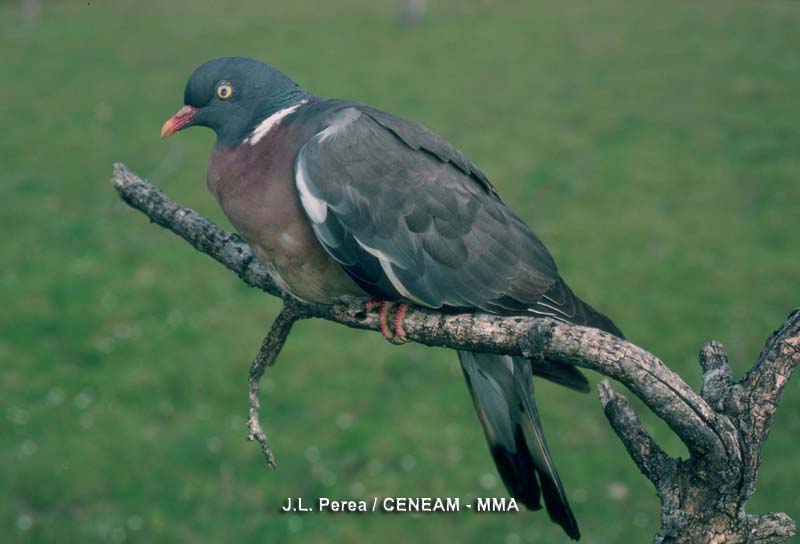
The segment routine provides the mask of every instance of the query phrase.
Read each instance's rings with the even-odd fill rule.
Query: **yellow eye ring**
[[[218,82],[215,92],[216,96],[221,99],[225,100],[231,97],[233,93],[233,87],[229,82],[225,81]]]

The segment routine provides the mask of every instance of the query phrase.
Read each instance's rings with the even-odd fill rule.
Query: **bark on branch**
[[[625,398],[604,380],[598,388],[606,416],[640,470],[653,482],[661,502],[661,534],[655,537],[656,543],[728,543],[783,542],[795,534],[795,522],[785,514],[747,515],[744,506],[754,491],[761,450],[766,439],[785,385],[800,360],[800,310],[793,311],[785,323],[771,335],[752,369],[740,380],[734,382],[723,346],[711,341],[699,352],[703,375],[699,394],[655,356],[642,348],[598,330],[534,317],[503,317],[484,314],[451,314],[420,308],[409,308],[403,323],[408,339],[427,345],[524,356],[567,364],[597,371],[622,383],[670,426],[686,445],[691,456],[686,460],[668,457],[647,432]],[[256,259],[244,241],[188,208],[181,206],[121,164],[115,164],[112,182],[124,201],[235,272],[243,281],[272,295],[284,297],[285,304],[250,369],[250,396],[249,439],[258,441],[269,465],[274,467],[274,459],[259,421],[258,382],[266,367],[273,364],[295,321],[315,316],[355,328],[379,331],[378,315],[359,306],[320,306],[301,303],[283,294],[264,267]]]

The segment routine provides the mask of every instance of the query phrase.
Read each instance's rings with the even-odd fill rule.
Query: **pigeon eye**
[[[221,99],[224,100],[228,99],[233,93],[233,88],[230,83],[226,82],[227,81],[222,81],[217,85],[216,90],[216,96]]]

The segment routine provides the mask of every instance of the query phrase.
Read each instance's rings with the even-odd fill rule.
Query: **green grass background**
[[[246,369],[278,307],[277,301],[242,284],[235,276],[120,203],[109,183],[112,162],[121,160],[162,187],[170,196],[229,226],[205,188],[205,169],[213,134],[198,128],[161,142],[159,127],[182,103],[183,84],[193,68],[207,58],[236,54],[260,58],[281,67],[315,94],[357,99],[421,122],[456,144],[487,173],[505,199],[543,238],[575,292],[613,317],[631,340],[660,356],[691,384],[699,384],[698,348],[710,338],[724,342],[738,376],[752,364],[769,333],[797,306],[800,269],[800,3],[775,1],[565,2],[431,0],[429,14],[412,29],[399,25],[399,1],[200,2],[44,2],[38,22],[26,24],[18,1],[0,3],[0,305],[0,524],[3,542],[499,542],[509,544],[566,541],[543,513],[418,515],[282,515],[277,510],[285,497],[503,496],[453,352],[414,345],[391,347],[380,336],[321,322],[303,322],[294,331],[278,365],[265,377],[264,422],[276,450],[279,472],[268,472],[256,446],[245,442]],[[606,423],[595,395],[579,396],[543,382],[537,394],[549,441],[587,543],[649,542],[658,525],[658,500]],[[767,446],[751,513],[779,510],[800,518],[798,435],[800,431],[800,380],[788,386]],[[684,454],[681,444],[662,423],[637,404],[648,426],[670,454]]]

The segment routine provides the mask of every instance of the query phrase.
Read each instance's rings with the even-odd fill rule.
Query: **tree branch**
[[[403,324],[408,338],[426,345],[523,356],[555,362],[594,370],[621,382],[668,424],[688,447],[691,459],[684,461],[668,457],[645,430],[625,398],[604,382],[598,390],[608,419],[640,469],[655,485],[662,502],[662,532],[658,542],[722,542],[713,539],[725,534],[726,542],[751,542],[759,533],[776,538],[794,534],[794,523],[787,515],[745,516],[743,506],[753,491],[761,451],[784,387],[800,358],[800,310],[793,313],[782,327],[771,336],[752,370],[739,382],[731,386],[730,370],[722,345],[712,342],[703,348],[700,358],[704,371],[700,395],[654,355],[633,344],[596,329],[567,324],[548,319],[519,316],[505,317],[478,313],[452,314],[421,308],[409,308]],[[176,203],[121,164],[115,165],[112,183],[126,203],[146,214],[153,222],[168,228],[236,273],[245,282],[278,297],[284,295],[241,238],[222,230],[209,220]],[[359,306],[320,306],[290,300],[271,329],[250,369],[250,437],[259,441],[268,463],[274,467],[271,451],[258,421],[258,381],[266,367],[274,362],[295,320],[308,317],[322,318],[358,329],[380,330],[377,315]]]
[[[287,302],[273,323],[269,332],[264,339],[257,355],[251,365],[249,375],[249,401],[250,405],[248,421],[249,434],[247,438],[251,441],[256,440],[259,444],[269,467],[273,469],[277,468],[272,451],[260,422],[260,406],[258,395],[260,380],[266,368],[274,365],[292,328],[293,324],[299,319],[306,317],[304,313],[293,303]]]
[[[248,246],[238,235],[229,233],[221,229],[211,221],[196,212],[173,201],[152,185],[139,177],[122,164],[116,163],[112,183],[124,202],[148,216],[151,221],[179,235],[196,249],[210,256],[234,272],[247,284],[257,287],[274,296],[282,296],[281,292],[267,271],[257,260]]]
[[[598,392],[605,414],[613,428],[624,445],[640,471],[659,488],[666,477],[674,468],[672,460],[656,443],[633,411],[628,400],[621,394],[614,391],[607,380],[602,380],[598,385]]]
[[[724,399],[731,386],[732,376],[726,353],[721,343],[713,341],[704,345],[700,352],[700,362],[703,372],[701,383],[701,395],[717,412],[722,411]]]

